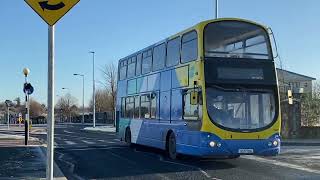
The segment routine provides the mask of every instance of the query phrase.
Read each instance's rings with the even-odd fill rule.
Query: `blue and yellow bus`
[[[118,72],[117,106],[117,127],[120,138],[128,144],[137,144],[159,148],[165,150],[170,158],[175,159],[177,154],[182,154],[206,157],[219,156],[235,158],[243,154],[264,155],[277,155],[280,151],[280,128],[281,122],[276,70],[268,30],[265,26],[243,19],[228,18],[204,21],[190,28],[119,60]]]

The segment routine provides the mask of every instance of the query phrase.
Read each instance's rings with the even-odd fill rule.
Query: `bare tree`
[[[116,90],[117,86],[116,82],[117,74],[117,70],[116,66],[112,63],[105,65],[101,70],[103,74],[103,79],[104,79],[103,83],[108,93],[111,98],[110,99],[111,110],[113,115],[113,120],[114,118],[114,112],[116,104]]]
[[[45,109],[40,103],[35,100],[31,98],[30,99],[29,105],[30,107],[30,118],[35,118],[41,116],[43,116],[44,115],[46,110]]]
[[[313,87],[313,89],[312,93],[308,93],[303,95],[301,101],[302,122],[303,125],[308,126],[320,126],[320,82],[316,82]]]
[[[77,99],[69,94],[71,93],[69,93],[64,96],[61,96],[58,100],[55,108],[59,111],[62,118],[65,119],[71,118],[71,116],[76,116],[78,113],[77,103]]]
[[[95,94],[96,104],[96,108],[97,112],[103,112],[112,111],[112,103],[109,103],[112,101],[112,97],[110,96],[108,91],[104,89],[98,89]],[[90,103],[90,107],[92,108],[93,106],[93,102],[91,98]]]

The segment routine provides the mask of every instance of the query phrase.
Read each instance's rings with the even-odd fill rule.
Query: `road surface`
[[[257,180],[272,179],[320,179],[320,170],[309,168],[304,166],[292,165],[290,161],[277,161],[277,157],[271,158],[264,158],[252,156],[243,156],[237,159],[224,160],[210,159],[202,159],[191,157],[185,157],[174,161],[167,159],[162,151],[156,149],[139,146],[130,148],[118,140],[114,132],[92,132],[83,130],[83,126],[75,125],[67,125],[65,126],[57,126],[55,133],[55,161],[68,179],[143,179],[147,180],[154,179],[217,179],[229,180],[244,179],[248,180],[251,179]],[[45,139],[46,135],[33,135]],[[280,159],[285,157],[278,156]]]

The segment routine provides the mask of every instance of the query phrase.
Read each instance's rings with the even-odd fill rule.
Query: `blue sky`
[[[102,74],[99,70],[102,66],[112,62],[116,63],[118,59],[187,28],[201,21],[214,18],[214,0],[137,0],[133,1],[125,0],[82,0],[70,12],[57,23],[56,28],[56,94],[61,95],[68,93],[60,88],[64,87],[69,88],[72,95],[78,98],[78,102],[81,103],[82,84],[80,77],[73,77],[73,73],[85,73],[86,105],[89,101],[92,93],[92,66],[91,55],[87,52],[93,49],[96,53],[96,81],[102,80]],[[299,0],[270,0],[266,1],[256,0],[220,0],[219,17],[239,17],[259,22],[272,28],[275,33],[284,67],[290,70],[320,79],[319,47],[320,33],[319,11],[320,1],[316,0],[303,1]],[[26,66],[31,69],[30,80],[36,89],[32,97],[45,104],[47,100],[47,24],[22,0],[1,1],[0,22],[0,80],[1,84],[0,93],[0,101],[17,97],[23,98],[22,86],[24,81],[22,70]],[[97,84],[98,88],[102,86]]]

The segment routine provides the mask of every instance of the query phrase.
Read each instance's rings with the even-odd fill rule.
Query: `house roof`
[[[317,79],[309,76],[308,76],[300,74],[290,71],[282,69],[277,68],[277,71],[281,71],[292,74],[303,77],[304,78],[312,80],[316,80]]]

